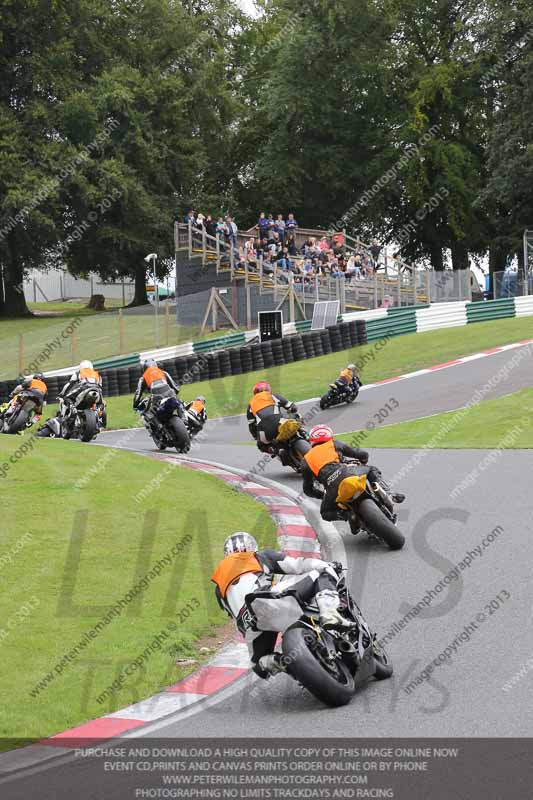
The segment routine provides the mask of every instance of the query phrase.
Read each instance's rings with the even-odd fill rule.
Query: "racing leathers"
[[[133,400],[133,408],[137,409],[143,406],[142,396],[146,392],[150,393],[150,398],[149,402],[144,402],[143,414],[144,418],[152,433],[156,433],[160,427],[156,414],[157,408],[166,400],[172,398],[176,401],[176,396],[179,392],[180,388],[174,381],[169,373],[156,366],[149,366],[143,373],[138,383]]]
[[[277,435],[282,416],[279,409],[284,409],[289,412],[296,413],[297,409],[296,405],[282,396],[268,391],[262,391],[253,395],[247,408],[247,418],[250,433],[257,443],[258,448],[263,451],[270,451],[272,443]]]
[[[339,508],[337,500],[340,486],[344,479],[353,476],[361,478],[368,476],[369,480],[376,481],[381,475],[376,468],[366,466],[368,461],[368,451],[354,448],[340,441],[332,440],[315,446],[304,456],[303,475],[303,491],[308,496],[322,500],[320,511],[322,518],[329,521],[341,519],[346,519],[346,514]],[[357,459],[362,465],[342,463],[343,457]],[[324,492],[317,489],[315,485],[316,480],[324,486]]]
[[[342,393],[354,389],[359,388],[362,384],[355,372],[351,369],[345,368],[340,373],[338,378],[333,385]]]
[[[333,601],[333,606],[338,605],[337,585],[338,574],[334,566],[318,558],[294,557],[271,549],[257,552],[232,553],[221,561],[212,577],[219,605],[232,617],[248,646],[254,671],[263,679],[279,669],[270,669],[274,664],[272,659],[277,637],[302,616],[301,604],[316,599],[321,615],[323,608]],[[337,621],[343,622],[339,615]]]
[[[36,403],[36,411],[40,414],[46,401],[48,390],[46,383],[42,380],[36,378],[32,375],[28,375],[17,385],[9,395],[10,399],[22,392],[34,399]]]
[[[63,387],[59,395],[59,411],[58,416],[68,417],[71,412],[78,397],[83,390],[89,388],[98,388],[100,393],[101,400],[98,404],[98,410],[101,417],[105,412],[105,405],[102,395],[102,379],[98,371],[91,368],[81,368],[72,374],[67,382]]]
[[[192,434],[197,434],[202,430],[207,420],[207,410],[203,401],[197,399],[187,404],[186,403],[185,408],[188,418],[188,426]]]

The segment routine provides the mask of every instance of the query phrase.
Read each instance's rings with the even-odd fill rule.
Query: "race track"
[[[531,450],[501,451],[490,464],[479,466],[486,454],[483,450],[422,451],[416,464],[417,450],[374,450],[371,461],[379,465],[388,479],[405,469],[400,485],[409,498],[400,509],[400,526],[408,538],[405,549],[394,554],[363,536],[351,537],[345,525],[339,524],[345,546],[351,590],[380,636],[390,633],[387,648],[396,668],[392,680],[370,684],[347,708],[325,709],[284,675],[268,682],[245,678],[250,688],[243,692],[243,682],[188,714],[184,730],[184,712],[140,731],[140,736],[226,736],[343,736],[533,736],[530,676],[526,676],[505,692],[503,688],[533,653],[531,556],[533,528],[530,509]],[[319,413],[316,418],[331,423],[339,433],[360,428],[392,397],[399,403],[389,422],[396,422],[461,407],[497,373],[507,375],[483,395],[487,400],[531,385],[532,359],[529,353],[515,368],[506,368],[515,350],[365,390],[354,405]],[[248,470],[257,465],[258,451],[249,442],[245,418],[235,417],[208,422],[206,443],[195,445],[190,455]],[[140,452],[155,452],[144,429],[124,439],[123,431],[100,436],[100,444],[121,446]],[[476,627],[463,634],[452,655],[421,684],[407,688],[417,675],[464,631],[465,626],[477,620]],[[275,461],[259,474],[299,490],[301,481]],[[475,485],[452,498],[452,490],[476,467],[480,473]],[[436,598],[413,619],[404,615],[432,589]],[[465,556],[472,562],[440,590],[434,589]],[[298,404],[304,414],[317,405],[312,401]]]

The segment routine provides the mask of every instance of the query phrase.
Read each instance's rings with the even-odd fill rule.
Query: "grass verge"
[[[210,576],[221,557],[223,539],[235,529],[251,530],[263,546],[275,545],[275,526],[262,506],[212,477],[133,454],[74,443],[7,436],[0,436],[0,474],[4,503],[0,565],[3,595],[0,635],[2,647],[0,738],[15,740],[47,736],[136,702],[177,681],[196,666],[178,667],[175,658],[197,657],[197,640],[217,630],[227,620],[216,603]],[[140,663],[113,694],[105,689],[123,676],[125,667],[136,658]],[[96,631],[84,637],[125,597],[119,613]],[[142,582],[140,593],[127,599],[131,588]],[[25,456],[20,454],[21,446],[35,444]]]
[[[423,448],[466,449],[498,449],[533,448],[533,389],[525,389],[516,393],[495,399],[482,401],[477,405],[468,409],[460,409],[417,420],[389,425],[371,432],[359,431],[339,436],[340,439],[349,443],[358,442],[365,448],[388,448],[419,449]]]

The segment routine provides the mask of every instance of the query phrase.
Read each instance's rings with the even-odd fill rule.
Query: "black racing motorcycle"
[[[272,443],[273,454],[278,457],[283,465],[291,467],[297,474],[301,474],[303,467],[303,461],[304,457],[311,449],[308,432],[303,428],[301,418],[297,413],[290,417],[284,418],[280,421],[276,438]]]
[[[382,477],[379,481],[372,483],[367,479],[364,491],[352,499],[347,498],[343,503],[348,509],[348,520],[350,528],[352,534],[356,535],[363,531],[387,544],[391,550],[400,550],[405,545],[405,538],[396,525],[397,515],[394,509],[393,494]],[[343,463],[361,465],[356,459],[343,459]],[[349,492],[349,483],[346,488]],[[342,490],[339,486],[339,495]]]
[[[60,418],[60,437],[66,440],[78,439],[84,442],[89,442],[96,438],[101,429],[106,426],[106,416],[105,405],[100,387],[91,385],[81,389],[78,395],[62,407]]]
[[[357,376],[355,378],[355,384],[347,384],[344,386],[336,382],[330,384],[328,392],[322,396],[319,403],[322,410],[344,403],[350,404],[356,400],[359,394],[360,388],[363,384]]]
[[[32,426],[36,422],[40,419],[39,404],[34,396],[30,393],[22,391],[12,397],[4,407],[0,415],[0,432],[8,434],[17,434]]]
[[[152,398],[145,398],[139,405],[137,410],[141,415],[147,431],[160,451],[163,451],[170,447],[174,447],[178,453],[187,453],[191,446],[191,438],[186,423],[186,412],[183,402],[174,397],[167,397],[158,402],[153,402]]]
[[[388,678],[393,674],[393,667],[384,650],[368,626],[359,608],[347,589],[345,577],[341,576],[337,588],[341,602],[339,611],[357,624],[351,631],[324,630],[319,624],[319,611],[316,603],[312,602],[302,607],[303,612],[301,618],[286,630],[282,639],[282,662],[288,674],[318,699],[332,707],[342,706],[350,702],[356,691],[372,677],[379,681]]]

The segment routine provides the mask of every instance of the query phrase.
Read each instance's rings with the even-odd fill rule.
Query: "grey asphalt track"
[[[533,580],[531,566],[533,526],[531,483],[533,450],[498,451],[490,462],[484,450],[375,450],[371,458],[389,479],[404,470],[399,486],[408,494],[398,523],[408,539],[404,550],[395,553],[361,535],[353,538],[343,524],[337,525],[344,544],[351,591],[393,660],[395,672],[391,680],[368,684],[347,707],[326,709],[285,675],[263,682],[249,675],[196,707],[129,734],[130,738],[261,737],[469,737],[533,737],[531,694],[533,670],[524,667],[533,657]],[[315,418],[330,422],[339,433],[361,428],[392,398],[399,404],[387,421],[395,422],[459,408],[481,391],[485,399],[505,395],[531,385],[532,356],[516,350],[366,390],[353,406],[318,413]],[[62,764],[60,758],[39,774],[25,773],[0,788],[0,796],[15,800],[34,796],[37,782],[41,798],[65,798],[74,796],[59,789],[66,774],[73,786],[91,786],[89,797],[121,798],[135,796],[120,783],[115,790],[98,785],[75,764]],[[244,418],[209,421],[204,444],[195,444],[190,455],[251,471],[261,458],[249,440]],[[99,445],[124,447],[143,454],[156,452],[144,429],[133,432],[110,432],[99,437]],[[275,461],[268,463],[263,475],[299,491],[300,479]],[[447,648],[452,654],[417,686],[416,677]],[[454,498],[450,494],[472,470],[479,470],[475,484]],[[508,365],[518,351],[524,356],[513,368]],[[301,410],[308,413],[317,403],[300,403]],[[420,612],[406,616],[415,605]],[[171,493],[174,470],[168,478]],[[461,561],[464,569],[452,572]],[[495,387],[484,391],[491,379]]]
[[[532,451],[500,451],[492,463],[484,464],[485,452],[478,450],[429,451],[381,450],[372,452],[371,462],[379,464],[388,479],[410,464],[399,485],[409,498],[400,509],[400,526],[408,538],[405,549],[393,553],[361,536],[354,537],[340,524],[347,556],[351,590],[380,637],[391,631],[387,647],[396,669],[392,680],[369,685],[348,707],[326,710],[284,675],[268,682],[253,682],[252,687],[187,718],[187,736],[240,736],[309,735],[318,737],[339,735],[392,736],[532,736],[531,679],[528,674],[507,691],[502,688],[533,654],[531,557],[533,528],[530,494]],[[391,397],[399,403],[389,420],[395,422],[462,407],[480,390],[486,400],[532,385],[532,352],[522,348],[362,391],[357,404],[316,414],[318,419],[334,423],[336,432],[362,428]],[[249,441],[245,419],[237,417],[208,423],[206,443],[194,445],[191,455],[245,469],[253,469],[259,458],[256,448],[239,443]],[[395,633],[390,629],[437,584],[499,525],[502,529],[462,573],[436,592],[432,603]],[[462,634],[452,656],[434,670],[428,680],[408,691],[408,684]],[[299,490],[300,479],[273,460],[261,474]],[[184,724],[170,720],[142,731],[140,735],[182,736]],[[124,446],[139,452],[153,452],[153,445],[144,431],[137,432]],[[474,485],[453,499],[449,494],[476,467],[480,473]],[[123,434],[116,432],[101,437],[101,444],[120,444]],[[475,630],[463,631],[479,614],[487,615]],[[304,414],[317,405],[312,402],[299,404]],[[522,353],[514,368],[509,362],[516,353]],[[500,600],[486,608],[500,593]]]

